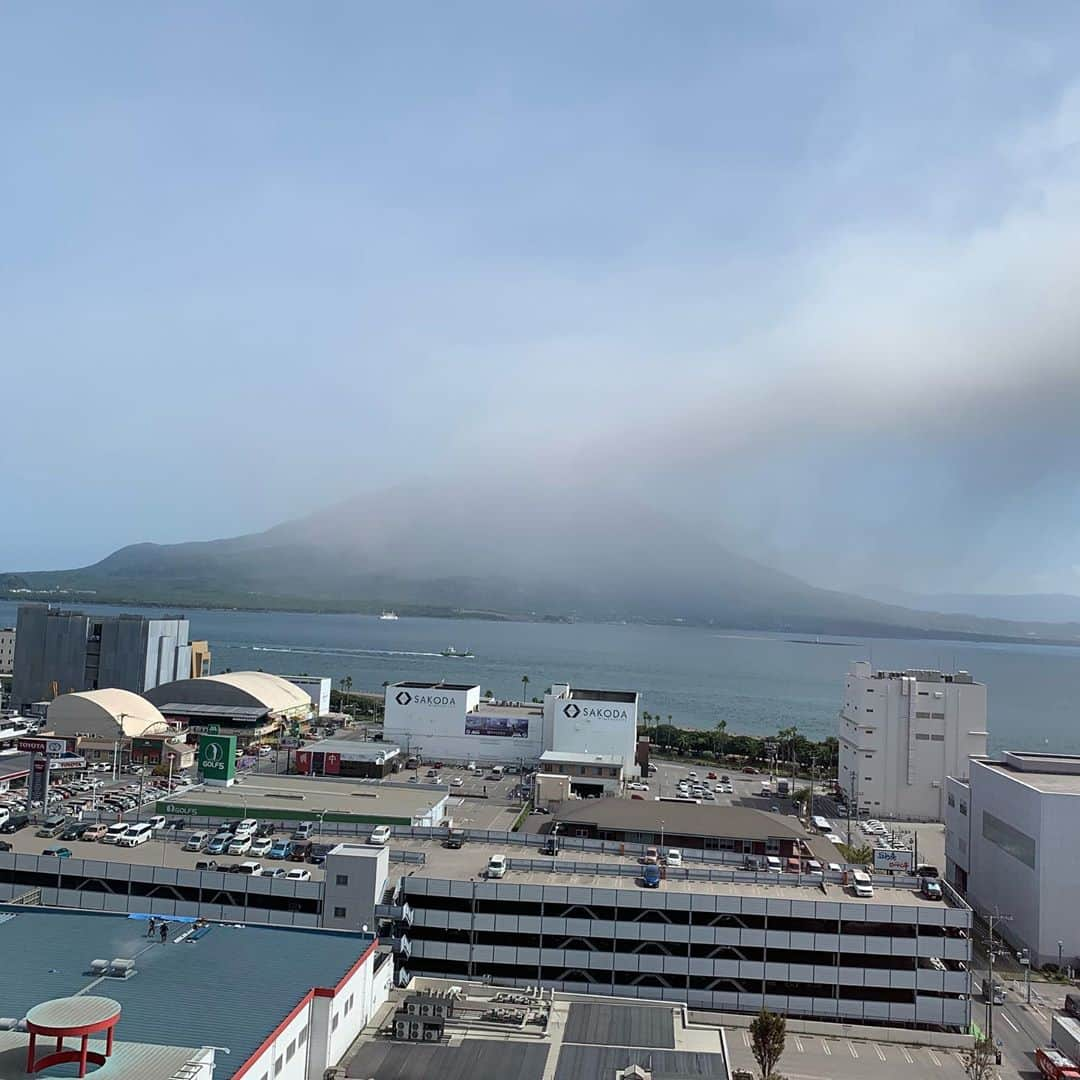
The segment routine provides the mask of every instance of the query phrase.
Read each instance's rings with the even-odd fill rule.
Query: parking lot
[[[932,1048],[867,1040],[789,1034],[778,1071],[788,1080],[866,1080],[871,1076],[878,1080],[946,1080],[966,1077],[962,1053],[953,1049]],[[734,1068],[750,1068],[757,1075],[750,1047],[749,1031],[744,1028],[728,1028],[727,1035],[729,1052]]]

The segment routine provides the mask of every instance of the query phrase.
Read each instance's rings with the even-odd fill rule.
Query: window
[[[872,782],[872,777],[866,776],[864,776],[863,779],[864,782]]]
[[[335,1031],[339,1025],[340,1018],[339,1014],[334,1014],[332,1020],[331,1031]]]
[[[306,1024],[300,1031],[298,1035],[297,1042],[298,1046],[302,1046],[306,1043],[308,1036],[308,1027]]]
[[[919,692],[918,690],[918,696],[929,696],[929,692],[927,691],[920,690]]]
[[[929,711],[916,711],[916,719],[930,719],[931,715]]]
[[[337,886],[348,886],[348,875],[342,874],[337,874],[336,877],[336,882],[335,882]]]
[[[951,792],[947,794],[947,806],[955,808],[956,805],[954,796]]]
[[[295,1054],[296,1050],[296,1041],[292,1040],[288,1045],[286,1052],[286,1062],[291,1061]]]
[[[1034,839],[1020,831],[985,810],[982,816],[982,834],[985,839],[1030,868],[1035,870],[1036,860],[1036,843]]]
[[[334,918],[343,919],[347,917],[347,909],[344,907],[334,907]]]
[[[966,816],[968,811],[967,803],[963,800],[961,800],[959,806],[960,814]]]
[[[866,692],[869,693],[873,693],[875,692],[874,688],[866,688]]]
[[[917,733],[914,738],[918,741],[929,741],[931,735],[924,733]]]
[[[279,1056],[275,1061],[274,1068],[274,1075],[276,1076],[280,1074],[283,1068],[283,1058]]]
[[[865,712],[869,713],[873,713],[874,709],[871,707],[866,707]]]
[[[864,756],[867,759],[872,759],[873,755],[872,753],[865,753]]]
[[[944,740],[944,734],[932,734],[930,737],[932,741],[943,742]]]

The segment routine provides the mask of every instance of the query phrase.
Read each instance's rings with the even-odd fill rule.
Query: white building
[[[16,632],[14,628],[0,628],[0,674],[11,674],[14,669],[14,656]]]
[[[330,710],[331,677],[317,677],[290,675],[280,676],[309,694],[312,702],[314,715],[318,717],[328,715]]]
[[[546,750],[620,757],[626,776],[636,775],[635,756],[638,701],[637,692],[578,689],[559,683],[545,694],[543,705],[481,701],[479,685],[408,681],[389,685],[385,693],[384,739],[400,746],[408,756],[419,752],[427,759],[535,764]]]
[[[855,806],[877,817],[943,821],[945,777],[967,777],[969,757],[986,755],[986,687],[961,670],[952,675],[933,670],[875,671],[869,662],[856,662],[846,677],[844,701],[839,720],[839,784]]]
[[[948,777],[946,792],[946,876],[977,910],[1012,916],[1000,925],[1004,936],[1018,947],[1031,948],[1034,964],[1059,963],[1076,966],[1080,951],[1080,922],[1076,917],[1076,899],[1080,892],[1080,756],[1006,752],[1000,761],[972,760],[968,781]]]

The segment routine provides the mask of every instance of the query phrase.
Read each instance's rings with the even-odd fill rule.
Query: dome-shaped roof
[[[281,713],[299,709],[310,709],[311,699],[305,691],[287,680],[269,673],[253,671],[241,671],[180,680],[160,685],[146,692],[146,697],[159,706],[190,704],[259,706],[273,713]]]
[[[86,735],[103,738],[138,737],[148,733],[166,733],[170,727],[154,705],[139,695],[121,688],[62,694],[49,704],[46,722],[48,730],[59,737]]]

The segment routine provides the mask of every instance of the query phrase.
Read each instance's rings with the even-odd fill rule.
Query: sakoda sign
[[[412,693],[404,690],[395,695],[395,701],[401,706],[415,705],[414,706],[444,707],[457,705],[459,700],[454,696],[442,694]]]
[[[629,720],[629,712],[625,706],[615,706],[580,704],[569,702],[563,709],[564,714],[568,719]]]

